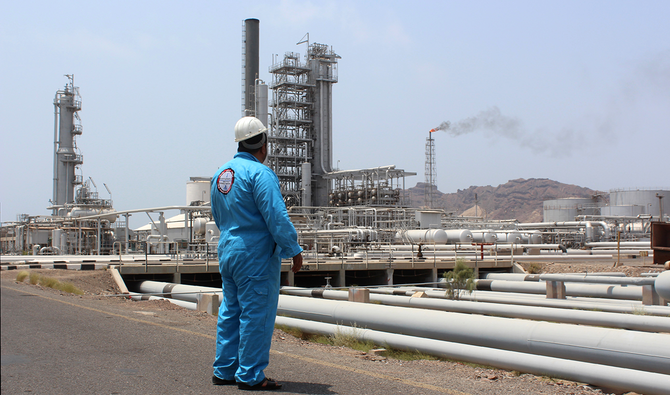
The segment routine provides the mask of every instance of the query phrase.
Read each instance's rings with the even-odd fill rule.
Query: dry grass
[[[22,271],[17,274],[16,281],[23,282],[27,277],[30,284],[35,285],[39,284],[40,286],[51,288],[65,292],[78,295],[82,295],[85,293],[83,291],[72,284],[71,283],[63,282],[51,277],[43,276],[37,273],[31,272]]]

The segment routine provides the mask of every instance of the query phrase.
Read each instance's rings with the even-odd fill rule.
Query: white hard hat
[[[249,116],[245,116],[238,120],[236,124],[234,129],[235,133],[235,142],[243,141],[258,135],[267,131],[267,129],[259,119],[254,117]]]

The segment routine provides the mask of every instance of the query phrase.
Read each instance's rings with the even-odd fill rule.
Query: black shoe
[[[274,390],[278,390],[282,388],[282,384],[275,381],[269,378],[265,378],[264,380],[257,384],[252,386],[241,382],[237,383],[238,385],[238,389],[242,390],[257,391]]]
[[[222,379],[214,375],[212,377],[212,383],[215,385],[233,385],[238,383],[234,380],[228,380]]]

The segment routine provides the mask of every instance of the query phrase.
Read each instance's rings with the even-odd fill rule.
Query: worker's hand
[[[301,268],[302,266],[303,258],[301,253],[300,253],[292,258],[293,264],[291,268],[291,270],[293,273],[297,273]]]

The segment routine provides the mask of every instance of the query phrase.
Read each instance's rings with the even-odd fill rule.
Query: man
[[[302,265],[302,249],[297,242],[297,233],[288,216],[276,176],[273,171],[263,164],[267,156],[267,130],[259,119],[252,117],[242,117],[235,126],[235,141],[239,143],[238,152],[233,159],[221,167],[213,177],[211,188],[211,207],[213,216],[220,233],[218,248],[219,266],[222,279],[223,301],[219,311],[213,381],[215,385],[237,385],[240,390],[266,390],[281,389],[281,384],[266,377],[263,370],[267,367],[279,295],[281,258],[293,258],[292,272],[297,273]]]

